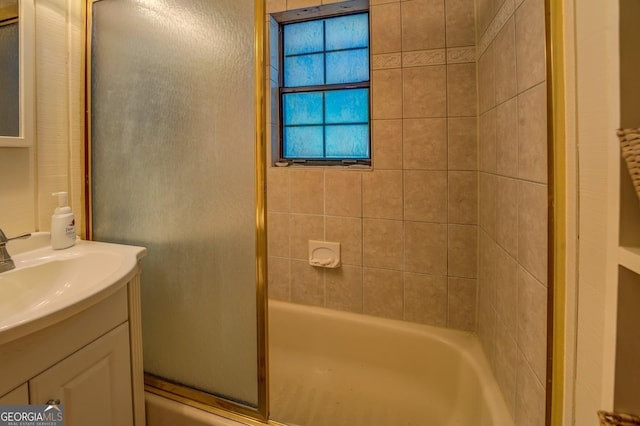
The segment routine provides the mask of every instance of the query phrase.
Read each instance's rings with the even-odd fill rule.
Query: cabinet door
[[[0,397],[0,405],[25,405],[29,404],[29,394],[27,382],[12,391]]]
[[[64,406],[65,426],[133,426],[133,421],[128,322],[119,326],[103,336],[42,373],[29,382],[30,404],[45,404],[49,400],[58,400]]]

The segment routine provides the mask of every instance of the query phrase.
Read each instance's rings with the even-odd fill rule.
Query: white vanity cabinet
[[[80,311],[59,322],[9,342],[0,343],[0,396],[0,404],[45,404],[51,400],[59,400],[65,411],[65,426],[144,426],[144,399],[140,333],[139,288],[139,275],[135,275],[130,282],[94,305]]]
[[[128,426],[133,425],[132,399],[129,354],[128,322],[121,325],[45,371],[29,381],[29,399],[35,404],[45,404],[52,399],[58,400],[66,407],[72,407],[72,412],[68,412],[65,424],[101,426],[117,425]]]

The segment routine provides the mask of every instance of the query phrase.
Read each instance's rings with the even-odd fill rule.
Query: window
[[[291,162],[348,162],[370,162],[370,124],[369,17],[367,12],[283,24],[281,28],[280,103],[281,110],[280,131],[281,146],[280,155],[283,160]]]

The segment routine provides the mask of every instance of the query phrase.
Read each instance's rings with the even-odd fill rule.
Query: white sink
[[[49,233],[34,233],[30,239],[10,241],[7,248],[17,267],[9,272],[0,273],[0,344],[15,339],[43,328],[68,317],[104,299],[126,284],[138,272],[138,261],[147,253],[145,248],[133,246],[78,240],[75,246],[62,250],[52,250],[49,245]]]

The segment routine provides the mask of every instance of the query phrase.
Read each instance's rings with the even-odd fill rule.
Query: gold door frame
[[[255,131],[254,142],[255,164],[256,271],[257,363],[258,406],[255,408],[231,401],[150,375],[145,373],[145,390],[190,406],[250,425],[277,424],[269,421],[268,379],[267,292],[266,284],[267,280],[266,204],[266,142],[265,125],[266,118],[265,101],[265,71],[264,48],[265,6],[264,0],[254,0],[254,54],[255,68],[254,73]],[[83,238],[92,239],[91,155],[91,40],[93,3],[102,0],[86,0],[85,41],[85,172],[85,207],[86,227],[83,231]]]
[[[545,422],[547,426],[559,425],[563,424],[564,398],[565,319],[566,289],[566,199],[567,195],[566,180],[565,103],[564,71],[563,0],[545,0],[545,31],[547,92],[548,190],[548,266],[547,343],[546,417]]]

